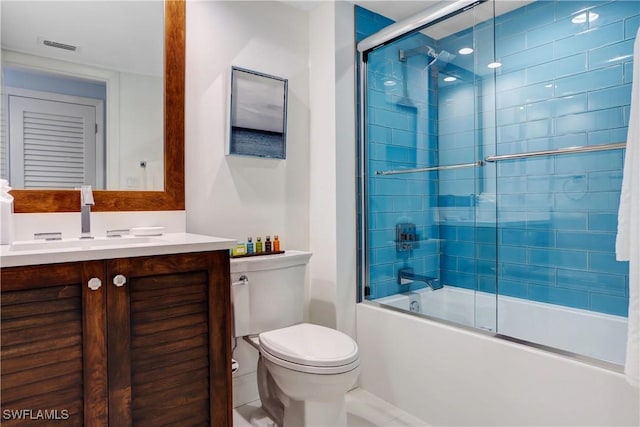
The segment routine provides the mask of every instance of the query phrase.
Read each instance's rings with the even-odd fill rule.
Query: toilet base
[[[258,408],[251,416],[250,421],[252,427],[278,427],[277,423],[271,418],[268,415],[262,408]]]
[[[309,427],[347,427],[346,412],[346,407],[344,397],[335,401],[299,401],[289,400],[288,405],[285,405],[284,418],[282,427],[298,427],[302,426]]]

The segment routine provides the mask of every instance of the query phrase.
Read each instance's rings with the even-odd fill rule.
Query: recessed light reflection
[[[493,62],[489,64],[488,63],[487,67],[493,69],[498,68],[502,66],[502,63],[498,62]]]
[[[383,82],[384,86],[391,87],[396,85],[396,82],[392,80],[387,80]]]
[[[445,76],[443,80],[446,82],[452,82],[457,80],[457,78],[452,76],[447,76],[446,78]]]
[[[474,50],[473,49],[468,47],[465,47],[458,50],[458,53],[462,55],[467,55],[473,53]]]
[[[599,16],[597,13],[593,12],[588,12],[588,15],[586,12],[584,13],[579,14],[572,18],[572,23],[579,24],[587,22],[588,18],[588,22],[592,22],[596,20]]]

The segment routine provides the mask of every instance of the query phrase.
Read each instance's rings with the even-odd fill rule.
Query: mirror
[[[185,0],[166,0],[164,7],[165,18],[164,23],[164,155],[164,191],[94,191],[95,204],[94,211],[141,211],[164,210],[184,210],[184,87],[185,65]],[[79,191],[69,190],[41,190],[13,190],[15,213],[40,212],[74,212],[79,210]]]
[[[145,1],[5,1],[1,3],[3,102],[6,107],[7,138],[0,138],[0,142],[9,148],[10,160],[2,170],[4,178],[8,178],[13,188],[28,189],[72,189],[87,184],[97,189],[122,190],[162,190],[163,123],[163,68],[164,4],[161,0]]]

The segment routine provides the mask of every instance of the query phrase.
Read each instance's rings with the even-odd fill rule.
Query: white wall
[[[185,137],[187,230],[191,232],[224,236],[244,241],[251,236],[279,235],[283,249],[309,249],[309,88],[307,22],[307,13],[277,2],[194,1],[187,4],[186,101]],[[278,160],[225,155],[230,70],[233,65],[288,79],[287,160]]]
[[[356,262],[356,171],[354,52],[354,10],[352,4],[345,2],[323,2],[310,12],[309,48],[310,54],[310,82],[311,129],[310,202],[310,249],[314,253],[310,265],[311,286],[309,298],[311,321],[340,330],[355,336]]]
[[[525,426],[530,425],[553,426],[616,426],[640,424],[640,398],[637,390],[629,385],[622,374],[589,365],[569,358],[405,314],[363,303],[357,306],[358,342],[362,360],[361,387],[433,425],[479,426]]]
[[[164,128],[162,124],[164,120],[164,108],[163,97],[164,91],[163,78],[129,73],[119,73],[119,149],[117,166],[119,170],[119,184],[117,188],[131,190],[160,190],[164,188]],[[139,167],[142,160],[147,162],[147,168]]]
[[[203,2],[189,1],[187,5],[186,100],[185,138],[187,231],[233,238],[244,241],[250,236],[280,235],[282,249],[310,250],[309,243],[309,53],[307,13],[275,1],[240,2],[234,1],[217,1]],[[233,65],[288,79],[287,160],[278,160],[225,155],[230,70]],[[240,362],[240,371],[233,376],[234,407],[258,398],[255,374],[257,352],[241,339],[233,356]]]

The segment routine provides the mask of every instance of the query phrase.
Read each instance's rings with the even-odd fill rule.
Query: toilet
[[[306,266],[312,253],[300,251],[287,251],[282,254],[231,259],[232,297],[235,339],[244,338],[259,351],[257,371],[258,391],[262,407],[251,421],[253,426],[274,425],[281,427],[324,426],[346,426],[345,395],[356,382],[360,369],[358,346],[351,337],[334,329],[303,322]],[[264,413],[270,421],[264,422]]]

